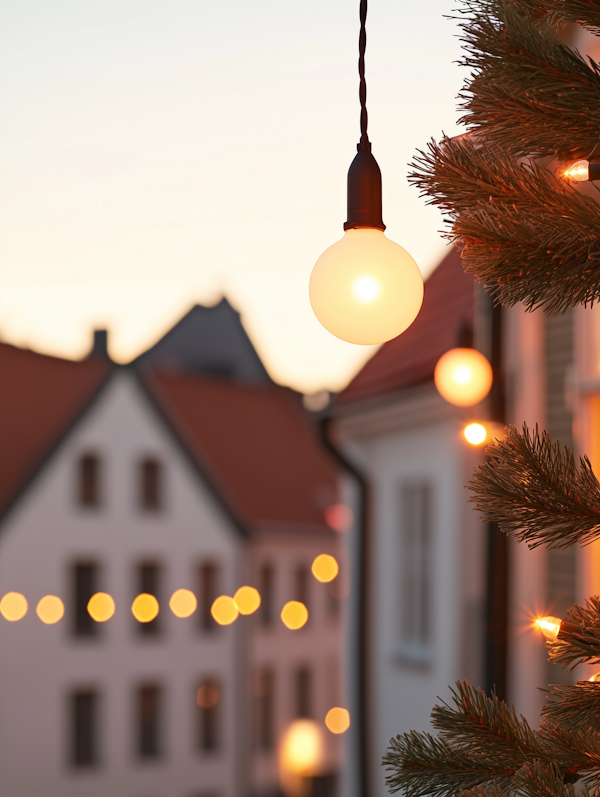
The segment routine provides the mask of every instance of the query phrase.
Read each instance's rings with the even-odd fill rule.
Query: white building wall
[[[202,559],[210,557],[223,564],[223,591],[233,595],[241,576],[239,536],[156,415],[128,372],[117,373],[88,413],[64,440],[49,466],[40,473],[4,521],[0,536],[0,594],[13,590],[25,594],[30,610],[23,620],[11,624],[0,617],[0,793],[9,797],[30,797],[36,793],[51,797],[107,797],[188,797],[207,792],[224,797],[240,794],[245,774],[236,770],[236,745],[241,738],[234,706],[240,679],[234,668],[241,658],[235,647],[240,625],[220,629],[212,636],[200,633],[196,614],[184,621],[173,616],[166,605],[161,606],[165,630],[158,638],[140,638],[129,608],[137,588],[134,569],[143,559],[154,559],[164,565],[164,597],[183,586],[197,592],[195,569]],[[102,568],[100,589],[115,597],[116,615],[102,627],[97,639],[79,639],[71,635],[72,608],[69,566],[77,559],[96,559]],[[101,765],[89,771],[75,771],[68,762],[67,697],[73,688],[93,686],[102,691]],[[133,689],[146,678],[164,684],[166,700],[165,755],[156,762],[139,762],[135,756]],[[224,750],[209,758],[194,751],[195,690],[201,677],[217,674],[223,684]],[[137,507],[136,462],[144,455],[156,456],[164,465],[166,476],[166,509],[156,515],[143,514]],[[76,462],[82,453],[96,451],[104,461],[103,503],[99,510],[84,511],[76,506]],[[34,613],[38,600],[46,594],[60,595],[66,606],[65,618],[55,626],[44,626]]]

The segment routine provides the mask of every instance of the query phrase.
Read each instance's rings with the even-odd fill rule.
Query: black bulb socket
[[[344,225],[344,230],[360,228],[372,228],[384,231],[386,227],[382,219],[382,180],[380,168],[371,152],[366,149],[361,149],[360,144],[357,154],[352,162],[348,172],[347,209],[347,220]]]
[[[600,180],[600,156],[598,156],[589,159],[589,165],[588,169],[589,177],[588,176],[589,181],[593,181]]]

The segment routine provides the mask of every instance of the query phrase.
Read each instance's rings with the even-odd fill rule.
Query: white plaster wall
[[[233,594],[241,578],[239,536],[156,416],[129,373],[117,373],[100,398],[73,430],[3,524],[0,535],[0,594],[13,590],[24,593],[30,610],[22,621],[11,624],[0,617],[0,793],[9,797],[84,797],[189,797],[205,791],[227,797],[239,794],[244,773],[237,771],[235,745],[242,735],[235,712],[236,690],[240,679],[234,668],[240,660],[238,624],[218,631],[213,637],[199,633],[197,617],[179,620],[163,605],[164,633],[156,639],[140,639],[129,608],[137,587],[133,570],[142,559],[153,558],[164,564],[165,596],[182,586],[196,591],[195,568],[205,556],[221,562],[224,576],[223,591]],[[117,611],[95,640],[78,640],[70,635],[71,609],[69,566],[78,558],[98,560],[102,567],[100,588],[115,597]],[[66,695],[76,687],[96,686],[102,693],[102,763],[96,770],[76,772],[68,764]],[[166,755],[156,763],[138,763],[134,753],[133,688],[144,679],[158,680],[166,689]],[[223,684],[225,749],[211,759],[193,751],[195,690],[201,676],[217,674]],[[165,464],[167,509],[155,516],[142,514],[136,507],[136,463],[143,455],[155,455]],[[100,511],[80,511],[75,502],[77,457],[90,449],[98,452],[104,461],[104,502]],[[35,615],[35,605],[44,594],[60,595],[66,606],[66,616],[56,626],[44,626]]]

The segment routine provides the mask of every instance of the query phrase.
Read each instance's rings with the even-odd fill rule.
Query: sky
[[[224,294],[242,315],[245,327],[274,379],[303,392],[341,389],[376,349],[342,342],[323,329],[313,315],[308,298],[308,277],[319,254],[342,236],[346,207],[346,175],[359,139],[358,58],[359,0],[142,0],[23,0],[2,2],[0,13],[0,340],[63,357],[81,358],[89,351],[93,328],[108,328],[110,353],[114,360],[125,363],[152,344],[195,303],[214,304]],[[371,0],[368,11],[366,64],[370,139],[382,172],[385,234],[411,252],[426,277],[443,257],[447,244],[440,236],[441,216],[407,183],[408,161],[432,138],[459,133],[456,96],[466,75],[456,62],[460,55],[456,22],[445,18],[457,6],[456,0],[428,0],[427,13],[413,0]]]

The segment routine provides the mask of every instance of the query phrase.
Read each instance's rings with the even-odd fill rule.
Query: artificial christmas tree
[[[461,248],[465,270],[475,275],[498,302],[506,307],[521,302],[530,310],[541,308],[554,315],[578,304],[588,305],[600,299],[600,206],[578,191],[567,173],[574,161],[590,158],[600,142],[600,67],[564,44],[568,26],[574,23],[600,35],[600,1],[587,0],[466,0],[461,15],[466,65],[472,72],[461,95],[468,133],[462,137],[434,142],[415,159],[412,181],[448,215],[449,237]],[[563,795],[592,792],[600,785],[600,682],[582,681],[549,689],[538,731],[504,703],[465,683],[457,683],[450,701],[434,707],[431,720],[437,736],[413,732],[394,738],[384,758],[390,791],[404,790],[408,796],[466,794],[470,797],[492,794]],[[488,446],[488,461],[477,469],[469,484],[473,501],[485,520],[497,523],[502,531],[529,545],[559,549],[600,539],[600,485],[586,456],[577,465],[573,453],[541,432],[508,428],[506,437]],[[579,662],[600,663],[600,598],[594,596],[583,606],[574,605],[548,644],[550,661],[573,667]]]

